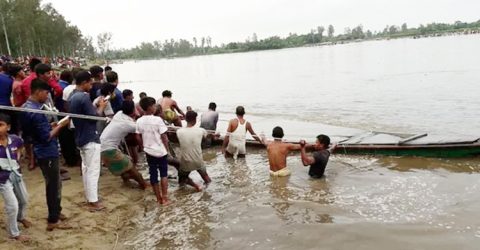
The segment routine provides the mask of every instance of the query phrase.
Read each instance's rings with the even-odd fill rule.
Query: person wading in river
[[[263,144],[264,144],[261,138],[257,136],[252,127],[251,123],[244,119],[245,111],[244,106],[238,106],[236,109],[237,118],[230,120],[227,131],[222,148],[222,153],[227,157],[245,157],[246,153],[246,131],[250,132],[254,139]]]
[[[269,160],[270,170],[270,176],[277,176],[282,177],[290,175],[291,171],[286,167],[287,161],[287,157],[290,151],[299,150],[302,148],[299,144],[286,143],[282,141],[284,134],[283,129],[277,126],[273,129],[272,134],[273,139],[274,137],[274,142],[266,142],[268,156]]]
[[[163,113],[163,117],[167,122],[172,123],[176,126],[180,127],[182,126],[181,122],[181,118],[185,116],[183,112],[179,107],[177,103],[173,98],[172,100],[172,92],[168,90],[166,90],[162,92],[162,98],[158,100],[158,105],[159,103],[162,107]],[[181,116],[181,117],[177,115],[176,110]]]
[[[330,154],[334,151],[337,145],[335,143],[332,147],[328,148],[330,144],[330,138],[327,136],[322,134],[317,136],[316,144],[312,145],[315,151],[310,157],[306,153],[306,149],[307,145],[305,141],[303,140],[300,141],[301,149],[301,156],[302,162],[304,166],[310,166],[309,173],[310,177],[315,178],[320,178],[324,175],[325,169],[329,159]]]

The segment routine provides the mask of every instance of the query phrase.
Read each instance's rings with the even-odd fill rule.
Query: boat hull
[[[334,154],[353,155],[387,156],[413,156],[420,157],[443,158],[468,158],[480,156],[480,142],[475,143],[461,144],[419,145],[410,146],[394,145],[345,145],[339,144],[334,151]],[[265,146],[257,142],[258,141],[247,140],[247,146],[250,147],[264,148]],[[221,141],[217,142],[221,144]]]

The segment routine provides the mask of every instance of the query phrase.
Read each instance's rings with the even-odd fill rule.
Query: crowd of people
[[[99,197],[98,186],[102,166],[106,167],[113,175],[118,176],[128,185],[136,183],[141,190],[151,186],[160,205],[168,205],[168,164],[177,169],[179,186],[191,185],[196,191],[202,191],[202,185],[194,182],[189,176],[191,172],[198,171],[205,185],[211,182],[202,155],[202,148],[211,146],[220,138],[216,132],[219,114],[215,103],[210,103],[207,111],[202,114],[199,127],[197,127],[198,114],[189,106],[184,113],[177,102],[172,97],[172,91],[164,90],[161,98],[157,100],[143,92],[139,94],[140,100],[135,104],[133,91],[128,89],[120,90],[118,74],[109,67],[92,66],[87,70],[77,67],[63,70],[60,74],[53,72],[51,65],[36,58],[30,58],[28,65],[29,72],[25,72],[22,65],[11,63],[3,63],[0,73],[0,192],[3,196],[7,218],[6,227],[11,238],[23,241],[29,238],[20,233],[18,222],[27,228],[32,224],[26,218],[28,199],[27,189],[22,178],[20,162],[23,151],[30,171],[38,166],[42,172],[45,183],[48,212],[47,230],[70,229],[67,218],[62,212],[62,181],[69,180],[68,169],[61,167],[59,157],[63,157],[67,167],[81,166],[81,170],[87,209],[92,212],[102,211],[106,208]],[[246,153],[246,135],[247,131],[259,142],[267,147],[271,176],[286,176],[290,174],[286,166],[287,154],[293,150],[300,150],[303,164],[310,167],[309,175],[314,178],[322,177],[332,148],[328,149],[331,140],[325,135],[318,135],[316,145],[307,145],[304,140],[296,144],[283,142],[283,130],[280,126],[273,129],[273,141],[268,141],[262,136],[257,136],[250,122],[244,120],[245,109],[240,105],[236,110],[236,118],[229,121],[228,128],[223,140],[222,151],[226,157],[244,157]],[[140,152],[144,152],[149,169],[149,184],[145,181],[137,168]],[[179,144],[179,156],[176,158],[168,139],[172,132]],[[306,147],[312,147],[315,151],[311,156],[306,153]],[[60,117],[57,112],[68,113],[72,116]],[[16,110],[1,108],[16,106]]]

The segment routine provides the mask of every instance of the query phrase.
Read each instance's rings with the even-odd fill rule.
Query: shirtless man
[[[245,111],[244,107],[238,106],[236,109],[237,118],[230,120],[227,131],[222,148],[222,153],[227,157],[235,157],[233,156],[241,157],[245,157],[246,151],[246,131],[250,132],[254,139],[263,144],[263,140],[254,132],[251,124],[243,118]]]
[[[277,126],[273,129],[272,136],[275,141],[266,143],[267,147],[267,151],[269,160],[270,170],[270,176],[277,176],[282,177],[287,176],[291,174],[290,170],[286,167],[286,163],[287,157],[290,151],[299,150],[301,149],[301,145],[282,142],[282,139],[284,135],[282,128]]]
[[[181,120],[185,115],[182,110],[178,107],[178,105],[176,101],[172,99],[172,92],[168,90],[166,90],[162,92],[162,98],[158,100],[157,104],[158,102],[162,107],[164,119],[165,120],[170,123],[173,123],[176,127],[182,127]],[[177,115],[176,111],[177,112],[182,116]]]

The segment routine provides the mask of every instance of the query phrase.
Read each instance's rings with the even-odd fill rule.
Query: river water
[[[207,169],[214,182],[200,193],[180,189],[173,179],[170,183],[170,195],[174,205],[162,208],[155,207],[152,196],[145,212],[131,219],[135,229],[125,239],[125,248],[242,249],[247,247],[260,249],[478,249],[480,241],[480,159],[441,159],[381,157],[332,156],[324,179],[311,181],[297,154],[287,160],[293,175],[287,178],[271,178],[268,173],[268,162],[265,151],[252,149],[245,160],[227,160],[218,154],[219,148],[204,151]],[[256,131],[269,134],[274,126],[283,126],[287,139],[312,138],[322,132],[333,138],[368,130],[455,135],[480,135],[480,35],[418,39],[404,39],[355,43],[340,45],[172,59],[129,62],[112,66],[119,73],[121,88],[130,88],[137,94],[144,90],[149,96],[160,97],[163,90],[169,89],[183,110],[188,105],[200,112],[205,111],[210,101],[216,102],[220,113],[219,131],[223,132],[237,105],[245,106],[248,118]],[[201,180],[197,174],[191,174],[197,182]]]

